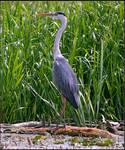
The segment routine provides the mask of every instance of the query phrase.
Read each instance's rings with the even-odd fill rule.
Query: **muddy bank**
[[[30,134],[25,134],[7,133],[1,133],[1,148],[4,149],[51,149],[49,148],[54,149],[124,149],[123,145],[124,141],[124,137],[122,136],[118,136],[116,141],[114,142],[112,142],[104,138],[99,138],[101,137],[96,138],[75,136],[75,137],[70,136],[66,135],[52,135],[48,133],[46,135]],[[105,143],[103,142],[107,140],[107,147],[106,145],[106,141]]]

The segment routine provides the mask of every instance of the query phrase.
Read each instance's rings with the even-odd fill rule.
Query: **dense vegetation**
[[[1,14],[0,18],[1,22],[0,29],[0,35],[1,37],[0,42],[1,46],[0,53],[0,98],[2,103],[3,121],[6,122],[17,122],[33,120],[40,120],[55,121],[59,118],[58,113],[60,109],[61,105],[60,93],[58,91],[55,87],[52,81],[51,69],[53,64],[53,58],[52,49],[55,35],[61,22],[51,20],[50,18],[40,17],[36,15],[37,12],[60,11],[64,11],[68,19],[68,24],[61,41],[61,50],[64,56],[66,57],[76,73],[78,78],[80,90],[80,97],[82,106],[82,110],[75,111],[70,104],[67,105],[66,116],[67,121],[74,121],[79,124],[85,121],[95,121],[99,120],[103,117],[107,119],[118,120],[123,119],[124,106],[123,83],[124,79],[123,68],[123,64],[124,60],[123,55],[123,2],[96,2],[98,1],[92,2],[48,2],[26,2],[17,1],[13,2],[1,2]]]

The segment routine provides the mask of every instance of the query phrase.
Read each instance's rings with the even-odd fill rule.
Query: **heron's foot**
[[[60,127],[59,126],[59,123],[56,123],[56,128]]]
[[[66,123],[64,121],[63,128],[66,128]]]

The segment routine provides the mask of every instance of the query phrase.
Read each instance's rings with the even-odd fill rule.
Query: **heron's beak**
[[[54,16],[56,14],[52,13],[39,13],[36,15],[41,16]]]

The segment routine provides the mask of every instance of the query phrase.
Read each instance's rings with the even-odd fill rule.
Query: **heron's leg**
[[[65,120],[65,114],[66,102],[67,101],[65,97],[63,96],[61,96],[62,100],[62,105],[60,113],[60,114]]]
[[[63,96],[61,96],[62,101],[62,105],[60,113],[61,116],[64,124],[64,128],[65,126],[65,113],[66,103],[67,101],[65,97]]]

